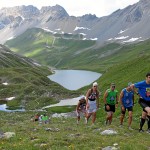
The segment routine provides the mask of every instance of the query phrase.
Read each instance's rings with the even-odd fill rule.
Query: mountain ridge
[[[96,15],[86,14],[80,17],[70,16],[69,15],[64,8],[59,5],[53,6],[47,6],[40,9],[40,10],[33,6],[22,6],[23,11],[22,11],[21,15],[15,16],[11,15],[7,15],[6,8],[0,10],[0,43],[5,43],[8,39],[16,37],[24,32],[29,28],[33,28],[35,27],[40,28],[44,28],[58,33],[83,34],[84,36],[84,40],[95,40],[99,43],[103,43],[107,41],[111,42],[115,41],[116,42],[124,43],[133,42],[138,42],[150,38],[149,19],[150,21],[150,2],[146,0],[140,0],[139,2],[122,9],[117,10],[111,14],[107,16],[100,17],[99,19]],[[17,13],[21,11],[21,7],[15,7],[19,9]],[[10,12],[14,9],[10,8],[12,9]]]

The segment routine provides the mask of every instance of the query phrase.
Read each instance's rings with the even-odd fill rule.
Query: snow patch
[[[15,36],[13,36],[9,38],[6,40],[10,40],[15,38]]]
[[[111,38],[106,41],[110,41],[114,39],[112,38]]]
[[[83,38],[83,40],[87,40],[87,38]]]
[[[120,40],[128,38],[130,36],[122,36],[120,37],[116,37],[113,39],[117,40]]]
[[[52,33],[56,33],[55,32],[46,28],[42,28],[44,31]]]
[[[138,37],[140,38],[132,38],[126,41],[122,41],[125,43],[133,42],[136,41],[142,37]]]
[[[88,34],[82,33],[78,33],[84,36],[86,36]]]
[[[5,83],[1,83],[4,85],[8,85],[8,83],[6,81]]]
[[[82,29],[85,30],[91,30],[91,29],[84,27],[78,27],[76,26],[74,30],[74,31]]]
[[[98,38],[90,38],[90,40],[98,40]]]
[[[14,99],[16,97],[10,97],[5,99],[9,101]]]
[[[124,30],[119,30],[121,31],[117,34],[121,34],[128,30],[128,29]]]

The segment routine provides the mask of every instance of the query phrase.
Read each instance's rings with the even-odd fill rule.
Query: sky
[[[54,6],[57,4],[63,7],[67,12],[70,16],[81,16],[87,14],[94,14],[98,17],[106,16],[110,14],[118,9],[122,9],[137,2],[139,2],[139,0],[0,0],[0,8],[4,7],[8,7],[24,5],[31,5],[35,6],[39,9],[43,6]]]

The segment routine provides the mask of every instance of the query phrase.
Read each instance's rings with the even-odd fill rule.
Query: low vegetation
[[[82,149],[89,150],[93,149],[96,150],[111,146],[123,150],[146,150],[150,149],[149,140],[149,134],[145,132],[140,134],[138,131],[140,118],[142,110],[138,103],[138,97],[135,95],[135,101],[133,118],[133,122],[132,126],[134,130],[128,130],[127,125],[127,114],[125,120],[123,128],[119,128],[120,107],[119,105],[115,113],[112,125],[106,126],[104,123],[106,114],[104,110],[103,97],[104,91],[109,87],[111,82],[116,83],[116,89],[120,92],[122,88],[126,87],[128,82],[136,82],[145,79],[145,74],[150,71],[149,65],[150,63],[150,56],[149,52],[150,48],[150,44],[149,40],[137,44],[127,45],[120,45],[115,43],[111,43],[100,48],[93,48],[95,43],[90,44],[86,41],[88,43],[81,45],[85,53],[78,51],[80,47],[76,48],[77,45],[71,42],[67,45],[69,48],[65,48],[59,49],[60,45],[57,43],[61,43],[65,39],[59,39],[56,43],[58,44],[59,48],[55,46],[50,48],[44,49],[44,51],[36,51],[40,54],[28,53],[31,58],[36,58],[43,64],[47,64],[52,65],[57,64],[56,66],[60,68],[72,68],[92,70],[103,73],[102,77],[97,80],[101,92],[100,101],[100,108],[97,113],[97,118],[95,126],[91,126],[91,119],[87,125],[84,124],[84,120],[83,116],[80,123],[77,127],[76,122],[75,113],[73,112],[73,116],[68,118],[63,117],[61,118],[52,118],[52,113],[62,113],[75,111],[75,106],[69,107],[71,106],[49,108],[38,113],[42,114],[47,113],[51,118],[49,124],[39,124],[36,122],[31,121],[31,117],[34,116],[41,107],[54,103],[61,99],[68,97],[75,97],[85,93],[90,86],[87,86],[76,91],[70,91],[65,89],[52,81],[48,80],[47,76],[51,73],[45,68],[21,67],[14,67],[4,68],[0,70],[1,83],[8,82],[8,86],[0,84],[0,91],[1,99],[13,96],[17,97],[15,100],[7,102],[9,106],[21,106],[23,103],[27,111],[23,112],[16,112],[10,113],[4,112],[0,112],[1,117],[0,122],[0,132],[14,132],[15,136],[9,139],[1,138],[0,141],[0,149],[5,150],[9,149],[18,150],[22,149],[31,150],[45,150],[60,150],[78,150]],[[101,135],[100,133],[107,129],[112,129],[118,133],[115,135]],[[58,61],[53,63],[52,62],[59,50],[62,61],[58,65]],[[22,54],[27,54],[26,47],[23,47],[25,51],[21,52],[17,44],[16,47],[11,43],[10,47],[12,47]],[[47,56],[39,55],[47,51],[51,59],[44,59]],[[68,50],[72,46],[72,52],[76,53],[77,51],[81,55],[73,55],[71,58],[71,51]],[[147,130],[147,125],[145,123],[144,130]],[[112,54],[105,56],[111,51],[112,49]],[[91,49],[85,49],[91,45]],[[32,38],[38,41],[37,37]],[[56,49],[58,50],[56,54],[54,54]],[[32,42],[30,46],[34,46]],[[70,57],[66,58],[66,54]],[[39,46],[34,43],[37,47]],[[93,51],[95,52],[93,56]]]

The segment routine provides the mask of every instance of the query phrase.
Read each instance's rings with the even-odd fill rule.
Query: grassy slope
[[[119,121],[120,109],[118,108],[115,113],[113,122],[111,126],[105,126],[104,123],[106,114],[103,107],[103,96],[104,92],[109,86],[111,82],[115,82],[117,88],[119,92],[126,86],[129,81],[134,82],[140,81],[145,79],[145,74],[150,71],[149,65],[150,63],[150,56],[149,52],[150,48],[150,44],[149,40],[135,45],[124,45],[121,49],[110,56],[92,61],[89,59],[84,59],[88,56],[94,57],[92,54],[94,50],[88,52],[83,54],[76,59],[69,63],[70,66],[78,64],[77,68],[82,68],[92,70],[99,72],[103,71],[103,75],[98,81],[100,89],[102,93],[100,99],[101,105],[101,109],[97,113],[97,118],[95,127],[84,126],[83,122],[77,127],[75,123],[76,122],[74,118],[70,119],[52,119],[50,125],[42,126],[30,122],[30,116],[36,113],[33,112],[16,113],[14,118],[8,113],[0,112],[2,117],[1,126],[2,131],[12,131],[16,132],[16,136],[10,140],[4,140],[0,141],[3,148],[1,149],[11,149],[13,144],[13,149],[21,149],[19,148],[28,149],[84,149],[88,150],[95,149],[101,149],[107,146],[111,146],[115,143],[118,143],[118,147],[122,150],[146,150],[150,148],[149,141],[149,135],[146,133],[138,133],[139,121],[140,116],[142,111],[137,101],[137,96],[136,99],[136,103],[134,107],[134,112],[132,128],[133,126],[134,130],[132,131],[127,130],[127,116],[125,119],[124,127],[119,129]],[[110,128],[115,130],[119,133],[114,136],[104,136],[100,135],[100,131]],[[45,127],[58,128],[60,129],[60,132],[49,132],[44,130]],[[101,48],[102,52],[110,50],[111,46],[115,46],[115,50],[119,46],[111,44],[106,47]],[[90,86],[80,89],[84,94]],[[98,48],[95,53],[95,58],[98,58],[101,54],[97,55]],[[49,116],[53,110],[48,110]],[[80,59],[84,61],[79,64]],[[66,63],[63,67],[67,67]],[[41,146],[44,142],[45,146]],[[146,129],[146,124],[143,128]],[[87,66],[84,64],[88,64]],[[64,108],[60,108],[60,110]]]
[[[32,149],[35,150],[42,149],[63,150],[74,149],[79,150],[81,149],[86,150],[97,149],[101,149],[108,146],[113,146],[114,143],[118,143],[119,149],[124,150],[146,150],[150,148],[149,141],[149,134],[145,132],[145,133],[138,133],[139,119],[142,111],[137,101],[137,96],[136,99],[136,103],[134,107],[133,120],[132,126],[134,130],[133,131],[127,130],[127,121],[128,117],[125,118],[123,128],[119,128],[119,121],[120,111],[119,106],[116,110],[113,121],[112,125],[108,126],[104,126],[105,116],[106,114],[103,106],[102,97],[100,98],[101,104],[101,109],[97,113],[97,118],[96,123],[94,127],[90,127],[91,119],[86,127],[84,124],[84,119],[82,118],[79,125],[77,127],[75,118],[61,119],[51,118],[50,124],[40,126],[36,123],[30,121],[30,117],[36,113],[34,112],[14,113],[10,113],[0,112],[1,115],[0,126],[1,131],[5,132],[10,131],[16,133],[16,136],[8,140],[4,139],[0,141],[0,149],[10,149],[17,150],[24,149],[28,150]],[[145,73],[149,71],[150,57],[146,54],[139,57],[113,67],[108,70],[98,81],[103,95],[104,90],[108,88],[111,82],[115,82],[117,86],[119,93],[121,89],[126,86],[127,82],[131,81],[134,82],[145,79]],[[100,135],[100,132],[107,129],[111,129],[116,130],[118,134],[114,136],[112,135],[106,135],[104,136]],[[53,128],[51,129],[59,128],[61,131],[45,131],[45,128]],[[53,109],[47,112],[49,117],[54,110]],[[90,87],[86,87],[81,90],[85,91]],[[147,126],[145,124],[144,129],[146,130]],[[58,112],[64,108],[60,108]],[[45,112],[41,112],[42,115]]]
[[[90,119],[88,126],[84,125],[84,118],[82,118],[80,123],[77,127],[75,118],[62,119],[58,118],[51,118],[50,124],[46,125],[39,125],[37,123],[30,121],[31,116],[35,114],[35,112],[12,113],[8,113],[0,112],[1,116],[1,122],[0,127],[1,131],[6,132],[15,132],[16,135],[10,139],[0,139],[0,149],[4,149],[9,150],[9,149],[18,150],[22,149],[31,150],[49,150],[47,149],[56,150],[75,150],[73,149],[80,150],[80,149],[87,150],[92,150],[90,149],[98,150],[108,146],[113,146],[114,143],[118,143],[119,149],[124,150],[147,150],[149,147],[149,134],[145,133],[138,133],[139,114],[138,114],[135,109],[134,113],[133,122],[132,127],[134,128],[133,132],[127,129],[127,117],[125,118],[124,127],[119,129],[119,115],[115,115],[112,125],[108,126],[104,126],[104,121],[105,113],[103,109],[100,109],[97,113],[97,119],[94,127],[90,127],[91,121]],[[117,135],[101,135],[99,133],[107,129],[112,129],[117,131]],[[60,131],[45,131],[45,128],[60,129]],[[138,108],[138,105],[135,105],[134,109]],[[39,112],[42,114],[45,112]],[[146,126],[143,127],[146,129]],[[119,107],[118,109],[117,111],[119,111]]]
[[[58,34],[56,35],[46,32],[41,29],[29,29],[23,34],[16,38],[9,41],[5,43],[7,45],[13,50],[18,52],[19,53],[27,56],[33,58],[42,64],[52,66],[54,66],[58,68],[62,68],[81,69],[92,70],[101,72],[105,72],[108,68],[115,64],[117,64],[123,62],[127,60],[134,59],[142,55],[148,54],[150,50],[149,48],[150,46],[150,40],[136,44],[128,44],[122,45],[115,43],[107,43],[101,47],[97,47],[97,43],[95,41],[87,40],[81,40],[81,36],[80,38],[75,37],[77,38],[70,39]]]
[[[7,98],[11,97],[15,97],[16,98],[12,101],[8,101],[7,104],[9,106],[13,106],[17,107],[22,106],[26,108],[27,109],[35,109],[43,107],[41,106],[45,106],[48,104],[56,102],[59,99],[61,99],[65,97],[73,97],[73,95],[79,95],[79,93],[75,91],[70,92],[72,91],[67,90],[55,83],[51,81],[46,77],[51,74],[51,71],[46,67],[40,66],[36,66],[33,62],[33,61],[27,58],[23,57],[11,52],[10,50],[3,46],[1,46],[0,57],[1,57],[0,62],[1,69],[0,70],[0,100],[4,100]],[[4,85],[1,83],[5,83],[6,81],[9,85]]]

